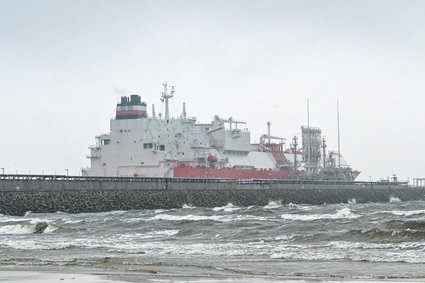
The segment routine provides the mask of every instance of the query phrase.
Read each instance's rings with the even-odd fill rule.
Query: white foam
[[[304,215],[296,214],[282,214],[281,217],[282,219],[289,220],[308,221],[326,219],[345,219],[343,218],[351,219],[360,217],[361,216],[354,213],[347,207],[346,207],[339,210],[337,210],[335,214],[308,214]]]
[[[35,232],[35,225],[25,225],[17,224],[15,225],[9,225],[1,226],[0,229],[0,234],[5,235],[10,234],[14,235],[23,234],[30,234]]]
[[[42,232],[46,234],[47,234],[55,232],[57,229],[58,231],[58,227],[52,225],[48,225],[47,228]]]
[[[345,259],[346,255],[342,252],[335,252],[333,251],[332,253],[328,252],[317,251],[313,249],[308,249],[310,250],[301,250],[289,251],[273,253],[270,256],[271,259],[278,259],[301,260],[313,260],[311,261],[320,260],[320,261],[327,260],[336,260]]]
[[[185,209],[192,209],[197,208],[191,205],[183,204],[182,208]]]
[[[189,215],[177,215],[163,214],[159,214],[149,219],[146,220],[150,221],[155,220],[177,221],[200,221],[207,220],[218,221],[222,220],[226,217],[224,216],[216,216],[218,215],[211,216],[193,215],[187,214]]]
[[[10,216],[12,217],[7,217],[5,216],[1,221],[2,223],[15,222],[25,222],[29,220],[25,218],[16,217]]]
[[[162,221],[160,220],[169,221],[205,221],[226,222],[249,221],[273,221],[273,219],[269,219],[265,217],[260,216],[246,215],[213,215],[209,216],[203,215],[191,215],[193,214],[181,215],[159,214],[151,218],[143,219],[146,221]],[[129,222],[132,220],[128,220],[125,222]]]
[[[306,211],[310,210],[315,207],[310,205],[306,205],[290,203],[286,205],[288,206],[286,207],[292,208],[290,209],[294,209]]]
[[[390,196],[389,202],[395,204],[403,202],[399,199],[399,198],[392,196]]]
[[[287,241],[291,240],[296,236],[294,235],[283,235],[275,237],[275,240],[278,241]]]
[[[226,206],[218,207],[213,208],[214,211],[221,211],[230,212],[235,211],[240,209],[242,208],[233,205],[232,203],[228,203]]]
[[[162,230],[160,231],[155,231],[143,233],[132,233],[122,234],[118,236],[117,235],[117,240],[122,240],[126,241],[133,240],[145,239],[160,238],[166,238],[171,237],[179,233],[179,230]]]
[[[395,210],[391,211],[379,211],[374,213],[374,214],[383,213],[389,213],[398,216],[410,216],[414,215],[425,214],[425,210],[416,210],[404,211],[398,210]]]
[[[264,205],[264,209],[276,209],[282,207],[281,201],[280,200],[278,201],[270,201],[265,207]]]
[[[83,222],[85,220],[81,219],[77,220],[76,218],[76,220],[70,219],[67,220],[66,219],[64,223],[67,224],[75,224]]]
[[[350,250],[354,248],[359,249],[375,249],[379,250],[398,249],[396,250],[405,249],[412,249],[423,248],[425,245],[425,243],[412,242],[394,243],[379,243],[357,242],[337,241],[333,241],[326,245],[333,248],[342,249],[346,249]]]
[[[179,230],[163,230],[161,231],[156,231],[152,232],[154,235],[159,236],[157,235],[162,236],[169,236],[167,237],[175,235],[179,233]]]
[[[0,227],[0,235],[12,235],[27,234],[31,234],[36,232],[36,224],[41,222],[37,222],[33,224],[24,224],[26,225],[21,224],[9,225],[5,225]],[[46,229],[41,232],[46,233],[51,233],[57,230],[59,228],[50,224],[46,223],[47,225]]]
[[[51,221],[47,219],[35,218],[30,218],[32,219],[28,219],[26,220],[30,220],[31,225],[32,224],[36,224],[39,223],[44,222],[48,224],[52,223],[51,222]]]
[[[355,198],[350,199],[348,200],[348,204],[356,204],[357,202]]]

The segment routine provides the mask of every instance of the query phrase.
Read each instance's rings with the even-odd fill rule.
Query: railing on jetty
[[[206,179],[188,178],[175,178],[153,177],[113,177],[79,176],[55,175],[34,175],[12,174],[0,174],[0,180],[14,180],[53,181],[80,182],[133,182],[168,183],[221,183],[244,184],[286,184],[301,185],[305,184],[318,185],[349,185],[378,186],[386,186],[390,185],[399,186],[408,186],[408,182],[387,182],[349,181],[327,180],[309,180],[291,179],[287,180],[271,179],[224,179],[210,178]]]

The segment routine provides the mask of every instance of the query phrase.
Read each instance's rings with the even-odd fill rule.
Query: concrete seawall
[[[271,201],[280,201],[285,204],[290,203],[320,204],[327,203],[346,203],[354,198],[358,203],[371,202],[388,202],[392,196],[404,201],[425,199],[425,188],[411,188],[403,185],[391,184],[377,185],[372,183],[356,184],[307,184],[303,183],[289,184],[225,182],[205,183],[154,181],[133,182],[109,181],[29,180],[0,180],[0,214],[17,215],[24,215],[27,211],[38,212],[54,212],[59,211],[71,213],[108,211],[115,210],[144,209],[171,208],[182,207],[183,204],[206,207],[222,206],[231,203],[238,206],[265,205]]]

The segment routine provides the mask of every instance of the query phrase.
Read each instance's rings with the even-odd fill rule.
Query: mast
[[[341,164],[340,165],[341,160],[340,147],[340,126],[339,109],[339,102],[337,99],[337,120],[338,136],[338,168],[340,168]]]
[[[307,98],[307,129],[308,134],[307,147],[307,158],[306,162],[307,166],[307,172],[310,176],[311,172],[311,166],[310,168],[311,162],[311,147],[310,130],[310,123],[309,106],[309,99]],[[304,148],[303,149],[304,151]]]
[[[322,139],[323,156],[323,169],[325,169],[326,165],[326,147],[327,147],[325,138]]]
[[[186,110],[186,104],[187,103],[183,102],[183,107],[182,118],[185,119],[186,119],[187,115]]]
[[[268,142],[270,145],[271,141],[271,137],[270,139],[271,135],[270,129],[271,123],[270,121],[267,122],[268,130]]]
[[[298,146],[297,140],[297,136],[294,136],[293,140],[294,156],[294,177],[296,177],[297,171],[297,144]]]
[[[152,115],[153,119],[156,119],[155,106],[156,105],[152,104]]]
[[[309,99],[307,99],[307,120],[308,124],[307,122],[308,128],[309,130],[310,127],[310,121],[309,117],[310,119],[309,114]]]
[[[174,86],[171,86],[171,91],[169,95],[168,92],[168,86],[166,82],[163,84],[164,90],[164,91],[160,93],[162,94],[161,101],[164,102],[165,102],[165,119],[168,123],[169,117],[169,104],[168,100],[174,96]]]

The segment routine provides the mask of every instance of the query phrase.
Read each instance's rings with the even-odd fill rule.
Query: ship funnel
[[[141,97],[138,95],[134,94],[129,97],[123,96],[121,99],[120,103],[117,104],[116,115],[116,119],[127,119],[146,118],[147,116],[146,103],[145,103],[141,101]]]

